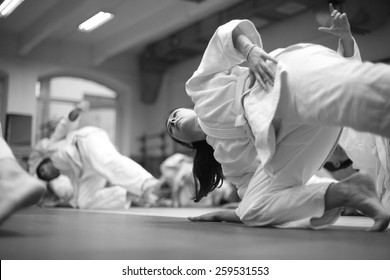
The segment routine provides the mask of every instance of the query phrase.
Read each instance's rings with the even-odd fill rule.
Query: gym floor
[[[105,259],[109,260],[174,259],[186,260],[191,259],[200,260],[205,259],[216,260],[228,259],[249,260],[254,259],[281,260],[337,260],[341,259],[356,260],[365,260],[390,259],[390,229],[380,233],[373,233],[365,231],[373,224],[370,219],[363,217],[341,217],[335,225],[323,230],[260,228],[252,228],[241,224],[225,223],[196,223],[188,221],[186,217],[203,214],[218,209],[192,208],[133,208],[123,211],[89,211],[64,208],[43,208],[33,207],[18,212],[0,227],[0,259],[5,260],[35,259],[44,260],[80,260],[87,259],[94,260]]]

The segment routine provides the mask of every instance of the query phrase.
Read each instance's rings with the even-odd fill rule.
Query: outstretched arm
[[[88,111],[89,107],[89,102],[87,101],[83,101],[76,105],[76,106],[68,115],[68,116],[61,119],[57,125],[54,132],[50,138],[50,142],[55,142],[62,139],[63,138],[70,132],[76,129],[78,125],[77,121],[82,112],[84,112]]]
[[[239,217],[236,215],[235,210],[223,210],[221,211],[213,212],[202,215],[195,217],[191,217],[187,218],[191,221],[196,222],[227,222],[242,223]]]
[[[79,117],[82,112],[84,112],[88,111],[89,107],[89,102],[87,101],[82,101],[69,113],[68,118],[71,122],[75,121]]]
[[[330,14],[332,22],[331,27],[319,27],[318,30],[334,35],[340,38],[341,43],[343,47],[344,53],[343,52],[344,57],[351,57],[355,54],[354,45],[355,45],[353,36],[352,35],[350,27],[346,13],[341,14],[339,11],[334,9],[332,4],[329,4]]]

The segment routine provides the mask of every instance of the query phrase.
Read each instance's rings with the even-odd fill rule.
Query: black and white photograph
[[[314,272],[321,279],[340,277],[358,280],[388,275],[390,259],[390,0],[0,0],[0,254],[2,279],[68,279],[75,276],[96,279],[312,279]]]

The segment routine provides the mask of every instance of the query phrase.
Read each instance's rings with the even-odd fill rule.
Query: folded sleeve
[[[230,70],[233,66],[238,65],[245,61],[245,57],[234,48],[232,37],[233,30],[238,26],[251,41],[262,48],[262,43],[260,35],[251,21],[247,20],[233,20],[219,27],[213,35],[203,55],[200,65],[191,78],[187,81],[186,85],[187,93],[193,98],[195,94],[199,91],[207,89],[209,85],[209,79],[218,73]]]
[[[74,121],[70,121],[68,117],[67,116],[62,118],[61,118],[55,129],[54,133],[51,135],[50,140],[52,142],[56,142],[66,137],[68,133],[69,133],[76,130],[77,129],[79,125],[79,121],[78,119]]]
[[[353,39],[354,43],[354,52],[353,56],[349,57],[345,57],[345,58],[349,60],[353,60],[362,61],[360,53],[360,51],[357,44],[355,39]],[[342,56],[344,57],[344,49],[342,43],[341,44],[341,39],[339,39],[337,52]]]

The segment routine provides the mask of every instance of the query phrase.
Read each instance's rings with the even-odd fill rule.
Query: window
[[[109,135],[111,140],[115,143],[116,137],[116,117],[117,93],[102,85],[95,82],[79,78],[69,77],[58,77],[44,80],[37,83],[36,91],[37,103],[37,122],[35,140],[37,141],[45,137],[49,137],[53,131],[57,122],[61,117],[65,116],[74,108],[76,104],[83,100],[87,100],[91,103],[89,112],[85,113],[80,120],[80,128],[86,126],[96,126],[105,130]]]

